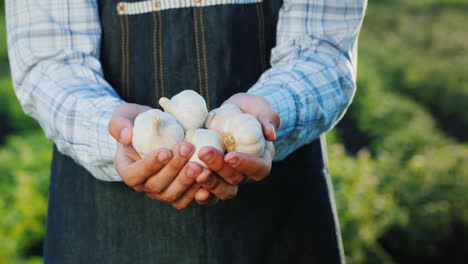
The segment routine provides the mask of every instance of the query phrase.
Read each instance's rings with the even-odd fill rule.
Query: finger
[[[194,150],[193,145],[187,142],[183,142],[178,144],[174,148],[174,157],[155,175],[149,178],[146,182],[144,186],[147,192],[160,193],[166,189],[171,183],[189,160]]]
[[[226,164],[224,160],[224,154],[215,149],[211,147],[203,147],[198,154],[199,157],[208,167],[210,169],[221,177],[226,181],[231,184],[238,184],[245,180],[245,175],[244,175]]]
[[[196,178],[204,169],[198,164],[194,162],[188,162],[180,172],[174,180],[161,194],[165,199],[168,202],[172,203],[177,200],[196,182]]]
[[[201,174],[197,177],[197,181],[201,186],[215,195],[222,200],[226,200],[234,198],[237,194],[238,186],[230,184],[225,181],[220,177],[207,168],[205,168]]]
[[[122,144],[127,145],[131,144],[132,136],[133,124],[131,120],[127,118],[118,116],[119,117],[113,117],[110,121],[108,126],[108,130],[112,137]]]
[[[206,199],[200,200],[196,200],[196,197],[195,199],[198,204],[204,206],[212,206],[219,202],[219,198],[216,197],[216,196],[205,189],[204,188],[200,188],[197,192],[196,195],[197,197],[198,193],[202,193],[204,194],[198,196],[201,196]]]
[[[186,192],[185,192],[181,198],[172,203],[173,207],[179,210],[182,210],[186,208],[191,204],[194,199],[197,192],[200,188],[200,185],[196,184],[195,184]]]
[[[125,183],[131,187],[134,187],[144,182],[148,178],[163,168],[169,161],[172,157],[171,151],[164,149],[160,149],[148,155],[143,158],[136,161],[131,158],[131,155],[127,155],[126,152],[130,152],[133,147],[129,146],[124,146],[121,144],[119,144],[114,164],[117,171],[122,178]]]
[[[274,141],[276,138],[276,130],[280,127],[281,121],[279,115],[274,111],[268,111],[261,114],[257,117],[258,121],[261,123],[263,131],[264,134],[266,139],[270,141]]]
[[[195,199],[198,204],[205,206],[211,206],[217,203],[219,200],[218,198],[207,190],[203,188],[201,188],[196,192],[195,197]]]
[[[246,175],[256,181],[262,180],[268,176],[270,172],[271,168],[272,156],[274,153],[273,146],[271,142],[267,142],[265,151],[262,157],[253,157],[237,152],[232,152],[228,153],[225,157],[225,161],[232,167],[238,171]]]

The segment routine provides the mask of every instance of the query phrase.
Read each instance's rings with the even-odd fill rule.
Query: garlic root
[[[228,152],[234,151],[243,153],[252,156],[259,156],[263,155],[266,143],[261,125],[255,117],[245,113],[234,115],[224,121],[222,133],[223,142]]]

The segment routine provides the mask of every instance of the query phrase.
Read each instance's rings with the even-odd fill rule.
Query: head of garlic
[[[191,130],[187,131],[185,140],[191,143],[195,146],[195,150],[190,160],[198,163],[204,167],[208,167],[205,163],[199,159],[198,154],[201,149],[206,146],[212,147],[223,153],[224,153],[224,147],[223,142],[219,133],[215,131],[211,130],[203,129],[197,129],[195,130]]]
[[[255,117],[245,113],[241,113],[230,117],[225,120],[223,125],[222,134],[223,142],[225,147],[228,152],[236,151],[252,156],[259,156],[263,155],[266,143],[261,125]]]
[[[243,113],[242,112],[238,106],[234,104],[224,104],[224,105],[209,112],[208,116],[205,121],[205,127],[208,129],[216,131],[221,134],[222,134],[223,131],[224,121],[229,118],[235,115],[239,114]]]
[[[176,119],[169,114],[156,109],[152,109],[139,114],[136,118],[134,122],[132,144],[135,149],[142,157],[159,148],[166,148],[171,149],[179,142],[184,141],[184,131]]]
[[[208,114],[206,103],[203,97],[196,92],[192,90],[185,90],[169,99],[165,97],[160,98],[159,103],[165,112],[169,113],[175,117],[186,131],[192,129],[196,129],[202,127],[206,118]]]

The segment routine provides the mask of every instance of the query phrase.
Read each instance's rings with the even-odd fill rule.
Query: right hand
[[[200,165],[193,162],[188,162],[194,150],[193,145],[187,142],[182,142],[177,144],[172,151],[167,149],[159,149],[141,158],[132,145],[132,132],[134,119],[141,113],[150,109],[150,107],[134,104],[125,103],[120,105],[114,110],[113,115],[108,127],[109,132],[118,142],[117,150],[114,162],[117,171],[121,177],[124,183],[139,192],[144,192],[148,197],[169,203],[178,209],[184,209],[197,197],[204,193],[203,199],[197,198],[197,201],[202,200],[204,205],[210,205],[218,200],[210,193],[208,197],[202,187],[196,182],[196,178],[205,175],[211,174],[210,169],[203,169]]]

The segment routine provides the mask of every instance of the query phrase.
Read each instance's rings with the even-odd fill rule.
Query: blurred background
[[[348,263],[468,263],[468,9],[468,0],[370,0],[360,39],[359,56],[358,89],[355,99],[346,116],[334,130],[328,133],[330,166]],[[47,194],[52,145],[45,137],[37,123],[23,114],[14,94],[10,79],[6,45],[6,33],[4,15],[4,0],[0,0],[0,239],[0,263],[41,263],[41,252],[47,204]]]

